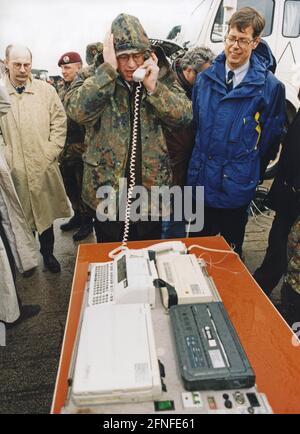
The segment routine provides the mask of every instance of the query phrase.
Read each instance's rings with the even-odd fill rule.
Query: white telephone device
[[[136,82],[142,82],[144,80],[146,72],[146,69],[144,68],[138,68],[134,71],[132,79]]]
[[[91,263],[89,267],[90,275],[88,288],[89,292],[88,297],[88,305],[91,306],[106,303],[149,303],[153,308],[155,305],[155,289],[154,282],[158,277],[154,259],[165,255],[185,253],[187,248],[184,243],[177,241],[168,241],[155,244],[145,249],[127,249],[119,251],[119,248],[111,252],[109,256],[114,260],[103,263]],[[150,253],[155,251],[155,255]],[[119,254],[115,254],[117,250]]]
[[[89,288],[88,305],[91,306],[104,303],[126,304],[137,303],[147,303],[154,307],[155,305],[155,291],[154,280],[158,278],[154,260],[146,249],[126,249],[114,257],[113,261],[102,263],[94,263],[90,264],[90,277]]]
[[[160,280],[159,285],[161,292],[163,304],[167,309],[174,304],[181,304],[218,301],[222,300],[212,279],[207,273],[205,261],[199,259],[193,254],[189,254],[185,244],[180,241],[166,241],[147,247],[155,252],[155,260],[158,276]]]
[[[158,277],[154,262],[154,256],[152,259],[148,251],[142,249],[140,250],[128,249],[119,254],[114,260],[114,284],[115,303],[149,303],[153,308],[155,305],[155,288],[153,282]]]
[[[181,241],[164,241],[147,247],[147,250],[154,251],[156,255],[156,257],[162,257],[163,255],[170,254],[183,254],[187,253],[187,248],[185,244]]]
[[[195,255],[187,254],[186,245],[180,241],[166,241],[155,244],[143,249],[125,249],[113,257],[113,261],[102,263],[90,263],[90,275],[88,305],[91,306],[104,303],[126,304],[135,303],[147,303],[155,308],[155,288],[160,287],[164,306],[168,308],[173,304],[208,302],[221,300],[212,280],[207,273],[204,261],[199,263]]]
[[[213,282],[207,273],[204,261],[199,263],[197,257],[193,254],[170,254],[156,257],[156,265],[159,277],[162,281],[160,283],[163,304],[167,309],[176,304],[205,303],[215,301],[220,301],[220,297],[215,287]]]

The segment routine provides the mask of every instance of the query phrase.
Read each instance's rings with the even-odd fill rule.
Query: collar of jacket
[[[261,87],[264,85],[267,72],[268,72],[266,66],[260,61],[258,56],[253,52],[250,58],[250,67],[243,81],[228,94],[227,91],[225,81],[225,63],[226,59],[223,51],[215,60],[212,66],[202,72],[199,76],[205,75],[214,82],[214,88],[224,95],[227,98],[241,98],[254,96],[261,93]]]
[[[9,94],[10,95],[14,94],[18,94],[15,88],[12,84],[10,80],[8,75],[6,75],[5,80],[5,85],[7,90]],[[34,94],[33,83],[32,77],[29,77],[29,78],[26,84],[25,89],[23,93],[27,93]]]

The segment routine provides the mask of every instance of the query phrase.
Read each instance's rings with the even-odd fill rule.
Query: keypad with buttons
[[[91,275],[91,280],[89,290],[90,291],[89,298],[89,305],[96,305],[104,303],[108,303],[113,301],[113,263],[94,264]]]

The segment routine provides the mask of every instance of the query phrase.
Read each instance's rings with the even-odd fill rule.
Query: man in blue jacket
[[[285,92],[283,84],[276,79],[268,67],[268,60],[272,63],[271,54],[269,59],[263,58],[261,52],[257,53],[253,52],[260,42],[260,36],[266,23],[264,19],[254,8],[246,7],[236,12],[229,21],[225,42],[225,50],[216,59],[213,65],[198,75],[193,92],[193,109],[196,132],[195,145],[189,165],[187,184],[194,186],[204,186],[204,229],[199,233],[191,233],[190,236],[205,236],[221,234],[230,245],[234,246],[236,252],[241,255],[244,236],[248,215],[247,211],[260,178],[261,163],[265,164],[266,157],[279,143],[284,128],[285,112]],[[268,50],[263,50],[264,54],[268,56]]]

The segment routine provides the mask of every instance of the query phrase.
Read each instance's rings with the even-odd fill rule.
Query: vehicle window
[[[211,37],[212,42],[222,42],[226,33],[227,29],[227,26],[225,22],[224,11],[223,4],[223,0],[220,4],[213,26]]]
[[[284,12],[283,25],[283,35],[287,37],[298,37],[300,34],[300,1],[292,0],[290,0],[285,2]]]
[[[266,23],[264,31],[262,36],[267,36],[271,34],[272,30],[273,22],[274,4],[274,0],[237,0],[237,10],[247,6],[252,7],[256,9],[265,17]],[[225,34],[227,30],[227,25],[225,21],[223,2],[223,0],[220,4],[215,20],[212,31],[211,38],[212,42],[219,42],[223,41]],[[294,0],[289,3],[300,3]]]

